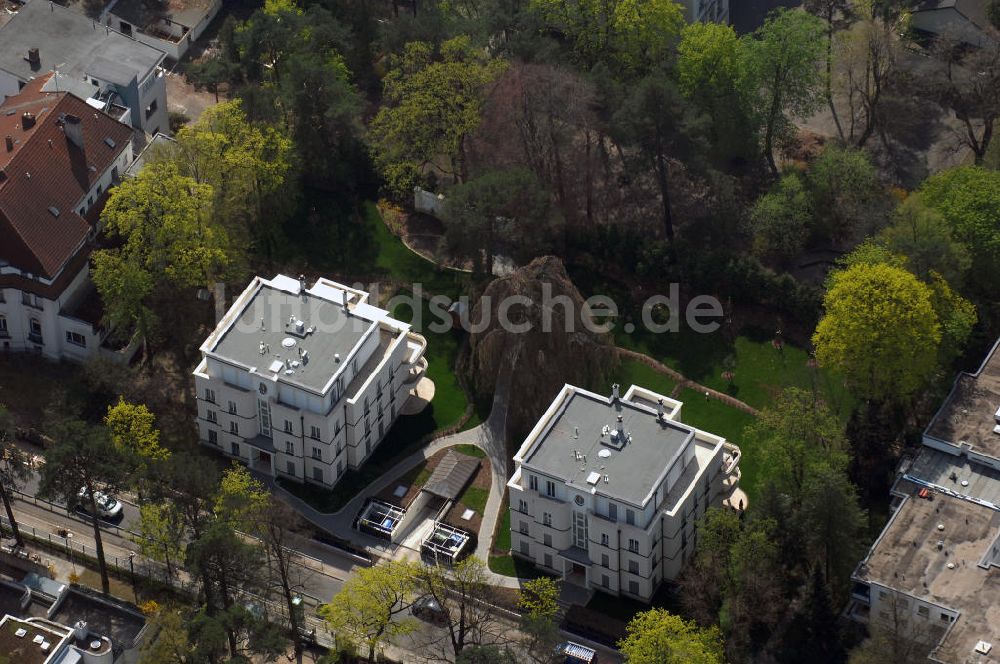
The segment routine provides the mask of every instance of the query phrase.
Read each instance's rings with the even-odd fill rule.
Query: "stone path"
[[[378,494],[399,477],[444,448],[462,444],[474,445],[485,452],[490,462],[492,476],[489,496],[484,510],[475,555],[488,562],[494,532],[499,519],[507,480],[506,424],[508,396],[512,380],[512,371],[508,369],[498,377],[492,410],[486,421],[473,428],[436,439],[423,448],[400,461],[355,496],[335,514],[320,512],[278,485],[270,477],[261,477],[275,493],[298,510],[306,519],[319,528],[340,537],[381,557],[398,557],[398,544],[385,542],[353,529],[354,520],[368,498]],[[520,579],[496,574],[490,571],[491,580],[495,585],[512,588],[520,587]],[[511,360],[503,365],[512,368],[515,363]],[[515,358],[519,349],[514,349]]]

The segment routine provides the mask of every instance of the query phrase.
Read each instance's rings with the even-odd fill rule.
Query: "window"
[[[520,551],[522,555],[526,556],[530,556],[530,543],[527,541],[520,541]]]
[[[609,546],[609,535],[605,533],[601,533],[601,544],[604,546]]]
[[[218,445],[218,435],[217,431],[213,430],[208,430],[208,439],[209,443],[214,445]]]
[[[321,436],[319,427],[313,425],[310,428],[310,437],[314,439],[319,440]]]
[[[236,402],[235,402],[231,400],[229,401],[228,402],[228,412],[231,414],[237,414],[237,407]]]
[[[553,568],[553,560],[551,554],[544,554],[544,566],[548,568]]]
[[[529,476],[529,489],[533,491],[537,491],[538,487],[537,476]]]
[[[588,531],[587,516],[585,512],[574,511],[573,516],[573,523],[574,545],[587,551],[588,547]]]
[[[229,428],[231,433],[235,435],[239,435],[238,423],[235,420],[230,422],[230,426]]]
[[[211,403],[216,403],[216,399],[214,390],[207,388],[205,390],[205,400]]]
[[[312,458],[314,459],[321,460],[322,458],[322,452],[321,448],[317,447],[312,447]]]
[[[526,514],[528,511],[528,506],[527,502],[523,499],[519,499],[518,511]]]
[[[556,497],[555,483],[550,480],[546,480],[546,495],[550,497]]]
[[[293,431],[292,422],[286,419],[285,421],[284,419],[284,429],[285,433],[289,433],[289,434],[293,433]]]
[[[941,613],[940,616],[940,620],[943,622],[950,623],[952,620],[951,616],[945,613]]]
[[[294,453],[294,445],[292,441],[286,441],[285,450],[286,448],[286,454],[293,455]]]
[[[343,462],[342,460],[338,460],[337,467],[337,476],[339,479],[343,473]]]
[[[29,335],[30,340],[35,343],[42,343],[42,328],[39,319],[32,317],[29,322],[29,326],[30,330]]]
[[[158,108],[157,100],[154,99],[146,109],[145,112],[145,117],[147,121],[157,110]]]
[[[929,607],[925,606],[919,606],[917,612],[920,617],[928,618],[929,614]]]
[[[608,507],[608,518],[613,521],[617,521],[617,504],[609,502]]]
[[[86,337],[83,335],[76,332],[68,331],[66,333],[66,340],[68,343],[82,347],[86,348]]]
[[[240,447],[238,443],[234,442],[232,443],[231,444],[231,452],[233,456],[240,456]]]
[[[335,423],[335,436],[339,434],[341,430],[341,424],[338,418]]]
[[[528,535],[529,533],[529,524],[525,521],[519,521],[519,531],[521,534]]]
[[[638,540],[634,539],[629,539],[628,544],[628,548],[630,552],[639,553],[639,544]]]
[[[639,586],[638,582],[634,581],[629,581],[629,593],[633,595],[639,595]]]
[[[548,547],[552,547],[552,540],[551,535],[547,533],[543,535],[543,544]]]
[[[217,415],[216,411],[210,409],[206,411],[206,420],[214,424],[217,424]]]
[[[634,574],[639,574],[639,566],[638,561],[634,560],[628,560],[628,569],[629,573]]]
[[[609,555],[605,553],[606,554],[602,554],[601,559],[601,566],[605,568],[609,568],[610,566],[610,562]]]
[[[287,474],[292,475],[296,475],[296,469],[294,461],[287,461],[286,466],[287,470]]]
[[[272,437],[271,420],[271,416],[269,402],[265,399],[258,399],[259,413],[259,422],[260,434],[268,438]],[[231,405],[235,405],[231,401]]]
[[[626,523],[629,525],[635,525],[635,514],[634,510],[630,509],[626,509]]]
[[[602,574],[601,579],[601,583],[602,587],[607,588],[609,588],[610,582],[609,576],[605,574]]]
[[[0,335],[5,337],[9,335],[8,330],[6,317],[0,315]]]
[[[313,467],[313,479],[320,482],[324,481],[323,469],[320,467]]]
[[[544,512],[543,515],[543,524],[548,527],[552,527],[552,516],[550,513]]]

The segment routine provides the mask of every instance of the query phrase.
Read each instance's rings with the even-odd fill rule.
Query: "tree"
[[[717,622],[724,599],[725,580],[728,572],[732,547],[739,535],[741,526],[739,517],[733,510],[718,508],[709,508],[697,524],[697,545],[693,559],[681,577],[682,601],[686,610],[701,624],[713,624]]]
[[[673,252],[674,230],[671,206],[670,171],[670,161],[685,159],[690,162],[704,151],[704,127],[701,118],[695,115],[674,84],[664,75],[657,73],[645,77],[636,83],[630,94],[616,113],[613,121],[620,139],[627,144],[635,147],[642,158],[643,167],[652,169],[655,176],[660,196],[664,234]]]
[[[833,71],[827,70],[832,80],[828,85],[846,105],[847,129],[842,126],[833,97],[829,96],[829,103],[837,121],[840,138],[860,148],[866,145],[877,129],[882,133],[891,122],[884,109],[892,84],[900,76],[896,66],[899,48],[897,33],[900,29],[898,21],[890,21],[870,3],[856,3],[859,19],[854,25],[838,33],[834,40]]]
[[[950,229],[952,238],[966,247],[971,254],[972,264],[968,274],[968,285],[977,293],[990,296],[1000,284],[1000,219],[995,212],[1000,206],[1000,171],[993,171],[978,167],[961,167],[937,173],[926,180],[919,190],[922,202],[929,208],[940,214]]]
[[[135,473],[132,477],[133,486],[138,487],[141,499],[142,489],[152,478],[152,474],[170,455],[170,451],[160,445],[160,432],[155,426],[155,417],[144,404],[134,404],[126,401],[121,395],[117,403],[109,407],[104,422],[109,431],[111,442],[121,451],[125,458],[135,460]]]
[[[779,661],[802,661],[806,660],[820,664],[838,664],[844,661],[845,654],[838,625],[839,619],[832,602],[827,584],[819,566],[814,566],[810,578],[810,582],[805,586],[784,642],[783,655]]]
[[[969,250],[963,243],[953,239],[951,230],[941,214],[927,205],[920,194],[911,194],[898,206],[891,225],[882,230],[877,236],[878,242],[892,252],[906,257],[906,265],[920,280],[928,281],[932,272],[939,274],[953,287],[959,288],[964,282],[972,261]]]
[[[872,234],[882,227],[889,214],[888,200],[880,183],[877,172],[865,154],[859,150],[840,148],[831,145],[826,147],[809,169],[808,180],[815,218],[813,232],[815,239],[835,243],[849,241]]]
[[[731,548],[725,584],[725,599],[720,614],[720,621],[725,637],[727,653],[732,661],[745,661],[749,653],[756,650],[762,637],[770,633],[784,613],[787,573],[780,564],[780,554],[773,535],[776,526],[773,522],[757,520],[746,525],[739,533]]]
[[[747,79],[741,73],[745,44],[740,41],[733,27],[712,22],[696,22],[683,27],[677,50],[677,79],[681,92],[699,109],[711,118],[710,132],[711,144],[719,157],[749,160],[758,154],[757,120],[752,115],[748,100],[753,91],[747,89]]]
[[[832,273],[824,302],[825,313],[813,336],[817,359],[822,366],[829,366],[841,373],[863,399],[904,402],[921,389],[937,367],[937,355],[941,338],[940,322],[932,306],[930,289],[904,269],[888,265],[860,265]]]
[[[7,518],[10,523],[13,536],[18,547],[24,547],[24,541],[19,529],[13,510],[14,493],[20,490],[30,475],[30,468],[27,457],[16,444],[14,440],[14,421],[12,416],[5,406],[0,403],[0,492]]]
[[[410,564],[390,561],[367,568],[360,568],[345,583],[341,590],[326,604],[320,607],[319,613],[327,622],[332,630],[357,642],[367,650],[367,662],[374,663],[377,652],[385,642],[392,638],[410,633],[415,629],[414,620],[401,616],[410,607],[410,597],[414,588],[414,577]]]
[[[585,71],[600,62],[625,70],[640,73],[666,59],[684,21],[681,6],[671,0],[614,0],[607,2],[588,0],[573,2],[566,0],[531,0],[530,7],[550,29],[562,35],[571,44]]]
[[[550,195],[529,170],[521,167],[502,171],[492,171],[449,189],[442,218],[445,225],[445,242],[451,253],[471,259],[477,272],[493,274],[495,258],[499,255],[508,257],[519,263],[525,263],[537,256],[547,253],[553,245],[560,223],[557,211],[553,209]]]
[[[518,664],[519,660],[517,654],[511,650],[509,646],[484,645],[486,646],[475,645],[465,648],[458,656],[455,661],[455,664]]]
[[[782,491],[790,495],[794,503],[798,504],[818,473],[827,467],[843,472],[848,464],[847,443],[841,423],[814,394],[798,388],[786,388],[773,405],[764,409],[757,420],[748,427],[744,435],[750,445],[760,453],[763,464],[767,469],[767,478]]]
[[[814,111],[822,98],[820,88],[822,80],[818,64],[822,55],[824,30],[822,21],[811,15],[798,11],[780,10],[771,15],[762,27],[751,36],[744,37],[745,55],[743,71],[755,92],[752,103],[761,120],[763,128],[763,150],[772,173],[778,173],[773,151],[776,144],[788,137],[793,127],[789,115],[804,116]]]
[[[750,224],[753,236],[753,250],[760,258],[774,262],[785,267],[804,250],[809,236],[812,213],[811,201],[801,176],[793,172],[783,176],[770,191],[755,202],[750,217]]]
[[[213,218],[221,236],[250,238],[267,248],[289,208],[289,192],[295,191],[289,182],[292,172],[292,141],[277,127],[262,121],[250,122],[239,99],[209,107],[197,121],[182,128],[175,137],[177,148],[172,160],[179,173],[192,179],[211,194]],[[239,261],[243,256],[229,249],[227,263]]]
[[[88,424],[77,419],[70,419],[56,424],[52,433],[54,442],[46,451],[46,462],[41,469],[39,487],[39,496],[63,500],[71,510],[81,506],[87,511],[92,526],[98,565],[101,578],[102,590],[106,595],[111,591],[102,537],[101,518],[97,503],[97,492],[112,496],[125,485],[128,479],[128,468],[131,462],[120,450],[113,445],[105,428]]]
[[[976,165],[981,165],[993,139],[995,125],[1000,117],[1000,41],[988,37],[985,44],[975,48],[945,40],[933,50],[939,65],[925,81],[926,92],[955,114],[963,129],[958,135],[963,144],[973,152]]]
[[[835,595],[837,601],[845,601],[850,581],[850,575],[864,549],[867,518],[860,506],[856,489],[847,478],[843,470],[828,466],[817,468],[803,492],[799,516],[803,523],[801,530],[805,534],[809,558],[817,561],[823,572],[823,578]]]
[[[468,176],[466,168],[466,139],[479,123],[481,108],[487,87],[505,67],[504,61],[489,59],[473,47],[468,37],[456,37],[443,43],[438,54],[431,45],[423,42],[412,42],[406,45],[403,55],[393,60],[391,69],[384,79],[384,104],[370,125],[375,159],[391,191],[398,197],[409,195],[427,167],[434,165],[453,177],[455,182],[464,182]],[[443,157],[448,163],[436,161]]]
[[[560,639],[560,635],[556,618],[559,610],[558,599],[560,595],[559,583],[551,577],[538,577],[524,582],[518,596],[518,606],[522,615],[520,627],[523,635],[521,651],[528,654],[530,658],[539,664],[549,664],[553,650]]]
[[[626,637],[617,643],[629,664],[724,664],[724,650],[721,635],[717,626],[701,629],[692,621],[687,621],[660,608],[654,608],[635,615],[628,624]]]
[[[988,0],[987,5],[987,16],[990,22],[995,29],[1000,30],[1000,0]]]
[[[852,3],[848,0],[807,0],[804,5],[807,11],[823,19],[826,23],[825,58],[824,94],[841,138],[843,139],[844,135],[833,99],[832,85],[833,73],[833,48],[835,32],[846,27],[852,18]]]
[[[170,503],[160,503],[144,502],[140,507],[139,536],[135,538],[143,555],[166,564],[168,576],[172,578],[174,574],[174,566],[177,561],[181,560],[184,552],[184,535],[179,514]]]
[[[446,627],[449,648],[456,658],[471,646],[479,646],[491,641],[501,630],[494,607],[497,601],[496,589],[490,582],[487,567],[481,559],[472,556],[459,562],[450,570],[437,566],[420,566],[415,569],[416,590],[420,595],[433,598],[447,615]]]

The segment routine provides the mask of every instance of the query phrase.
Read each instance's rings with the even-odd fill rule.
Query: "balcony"
[[[734,471],[738,471],[739,462],[741,458],[741,451],[739,447],[731,443],[727,442],[723,445],[724,452],[724,456],[722,468],[722,472],[727,475],[732,473]]]

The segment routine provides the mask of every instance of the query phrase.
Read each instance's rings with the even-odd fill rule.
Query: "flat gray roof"
[[[1000,508],[1000,472],[978,463],[970,463],[966,456],[951,455],[925,446],[918,456],[902,474],[905,478],[918,480],[941,487],[947,492],[971,498],[980,501],[984,501]]]
[[[694,429],[673,421],[659,419],[653,410],[622,399],[615,401],[575,389],[568,396],[546,430],[541,432],[522,462],[530,468],[565,481],[578,488],[587,490],[596,489],[597,494],[641,506],[666,471],[694,436]],[[619,448],[611,444],[611,435],[602,435],[605,425],[611,430],[625,430],[632,438]],[[586,480],[597,472],[601,477],[595,485]],[[610,454],[605,457],[599,456],[602,449]],[[577,451],[582,459],[576,460]]]
[[[330,380],[350,359],[351,353],[368,334],[377,332],[378,323],[353,313],[346,314],[342,305],[303,291],[299,296],[262,283],[236,320],[210,351],[220,358],[255,368],[261,375],[270,375],[271,367],[287,361],[297,363],[290,368],[283,366],[276,372],[283,381],[298,384],[320,394]],[[304,333],[300,333],[289,319],[293,317],[303,323]],[[264,344],[265,352],[261,354],[260,345]],[[306,359],[299,352],[304,350]],[[335,354],[341,356],[338,363]]]
[[[976,659],[973,650],[979,640],[1000,644],[1000,620],[995,615],[995,602],[1000,592],[1000,570],[994,567],[984,568],[979,564],[990,551],[1000,530],[1000,512],[965,500],[934,491],[932,501],[917,496],[920,487],[904,483],[896,489],[906,490],[909,496],[897,510],[857,574],[858,579],[901,591],[913,597],[960,612],[958,619],[950,626],[933,652],[937,660],[951,664],[963,664],[969,661],[996,661],[993,657]],[[927,627],[948,626],[932,613]],[[941,631],[929,635],[932,641],[941,638]]]
[[[1000,406],[1000,354],[995,346],[975,374],[962,373],[957,379],[954,388],[926,430],[925,435],[957,446],[964,440],[976,451],[988,456],[1000,458],[1000,434],[994,433],[994,429],[997,425],[995,414]]]
[[[128,83],[119,79],[135,77],[141,80],[166,57],[163,52],[101,25],[83,14],[44,0],[30,0],[0,31],[0,68],[26,81],[58,68],[60,72],[81,80],[86,73],[98,74],[93,70],[98,69],[116,83]],[[34,69],[26,59],[29,48],[39,48],[40,66]]]

